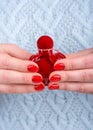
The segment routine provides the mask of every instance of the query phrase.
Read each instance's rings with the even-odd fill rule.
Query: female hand
[[[42,82],[42,77],[38,72],[37,74],[38,69],[39,69],[37,64],[33,62],[28,60],[31,55],[30,53],[18,47],[17,45],[13,44],[0,44],[0,93],[25,93],[39,91],[44,89],[44,84]]]
[[[85,49],[87,50],[80,51],[76,53],[70,54],[66,56],[68,58],[60,60],[59,60],[55,63],[54,68],[57,71],[55,71],[51,73],[49,78],[51,82],[49,84],[49,88],[50,90],[55,89],[60,89],[70,91],[75,91],[83,93],[93,93],[93,48],[89,48],[91,49]]]

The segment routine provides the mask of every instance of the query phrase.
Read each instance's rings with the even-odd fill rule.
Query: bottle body
[[[30,61],[31,60],[38,64],[39,68],[38,74],[39,72],[42,76],[43,78],[43,83],[47,86],[49,82],[49,77],[50,73],[54,71],[53,67],[55,62],[59,59],[62,59],[66,57],[60,52],[54,53],[53,52],[51,49],[50,51],[44,52],[46,51],[42,51],[42,54],[39,50],[39,53],[35,55],[33,55],[30,57]]]

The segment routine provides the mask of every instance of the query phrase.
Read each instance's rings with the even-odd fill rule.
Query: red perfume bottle
[[[53,66],[55,62],[59,59],[61,59],[65,58],[65,55],[60,52],[57,50],[53,48],[53,45],[54,43],[51,37],[44,35],[45,36],[41,36],[37,41],[37,43],[38,53],[31,56],[30,59],[32,61],[33,61],[38,64],[39,68],[38,74],[39,72],[43,77],[43,81],[46,86],[47,86],[49,82],[49,78],[48,78],[50,73],[54,71]]]

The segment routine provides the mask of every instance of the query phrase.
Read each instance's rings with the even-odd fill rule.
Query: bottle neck
[[[38,49],[39,54],[44,55],[42,56],[47,56],[52,54],[53,52],[53,48],[49,49]]]

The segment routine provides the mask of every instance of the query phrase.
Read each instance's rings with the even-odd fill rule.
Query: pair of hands
[[[44,89],[44,85],[42,82],[43,78],[42,77],[38,72],[39,67],[38,66],[37,64],[33,62],[28,60],[31,55],[32,54],[18,47],[17,45],[13,44],[0,44],[0,93],[28,93],[33,92],[40,91]],[[55,63],[54,67],[56,71],[52,72],[49,77],[50,81],[48,88],[51,90],[56,89],[72,91],[76,91],[86,93],[93,93],[93,48],[91,48],[75,53],[66,55],[67,58],[65,59],[59,60]],[[64,71],[63,69],[64,67]]]

